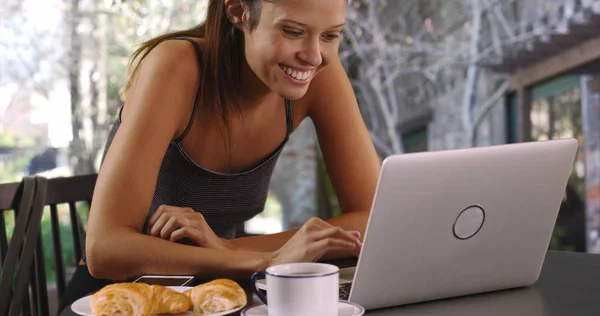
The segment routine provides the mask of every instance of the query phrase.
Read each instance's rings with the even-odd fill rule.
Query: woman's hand
[[[317,261],[330,251],[349,251],[358,256],[362,247],[362,244],[359,238],[361,234],[357,231],[346,231],[339,227],[334,226],[318,218],[311,218],[295,233],[290,240],[274,253],[269,265],[298,262],[310,262]]]
[[[150,235],[175,242],[184,242],[186,239],[191,241],[194,245],[206,248],[221,249],[233,249],[232,245],[226,240],[218,237],[209,226],[201,213],[195,211],[190,208],[185,208],[163,205],[161,205],[150,218],[148,222],[148,228]]]

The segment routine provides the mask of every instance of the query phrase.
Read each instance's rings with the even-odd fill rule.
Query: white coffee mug
[[[335,265],[319,263],[291,263],[273,266],[264,271],[258,272],[253,275],[251,281],[253,290],[257,295],[267,306],[269,316],[305,316],[309,315],[338,316],[339,290],[339,268]],[[266,276],[267,297],[256,288],[256,280],[262,276]]]

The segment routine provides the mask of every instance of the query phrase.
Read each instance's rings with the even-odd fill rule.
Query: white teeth
[[[310,76],[312,72],[310,71],[304,72],[298,71],[283,65],[281,65],[282,70],[290,76],[298,80],[305,80],[310,77]]]

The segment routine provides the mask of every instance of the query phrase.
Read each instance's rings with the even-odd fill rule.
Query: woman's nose
[[[322,61],[322,55],[320,49],[320,44],[319,39],[308,38],[303,44],[302,50],[298,54],[298,58],[304,62],[309,66],[314,67],[321,65]]]

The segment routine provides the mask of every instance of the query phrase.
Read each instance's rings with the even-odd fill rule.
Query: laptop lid
[[[348,300],[372,309],[530,285],[538,279],[578,147],[577,139],[566,139],[444,151],[397,155],[388,157],[384,161],[350,295]]]

